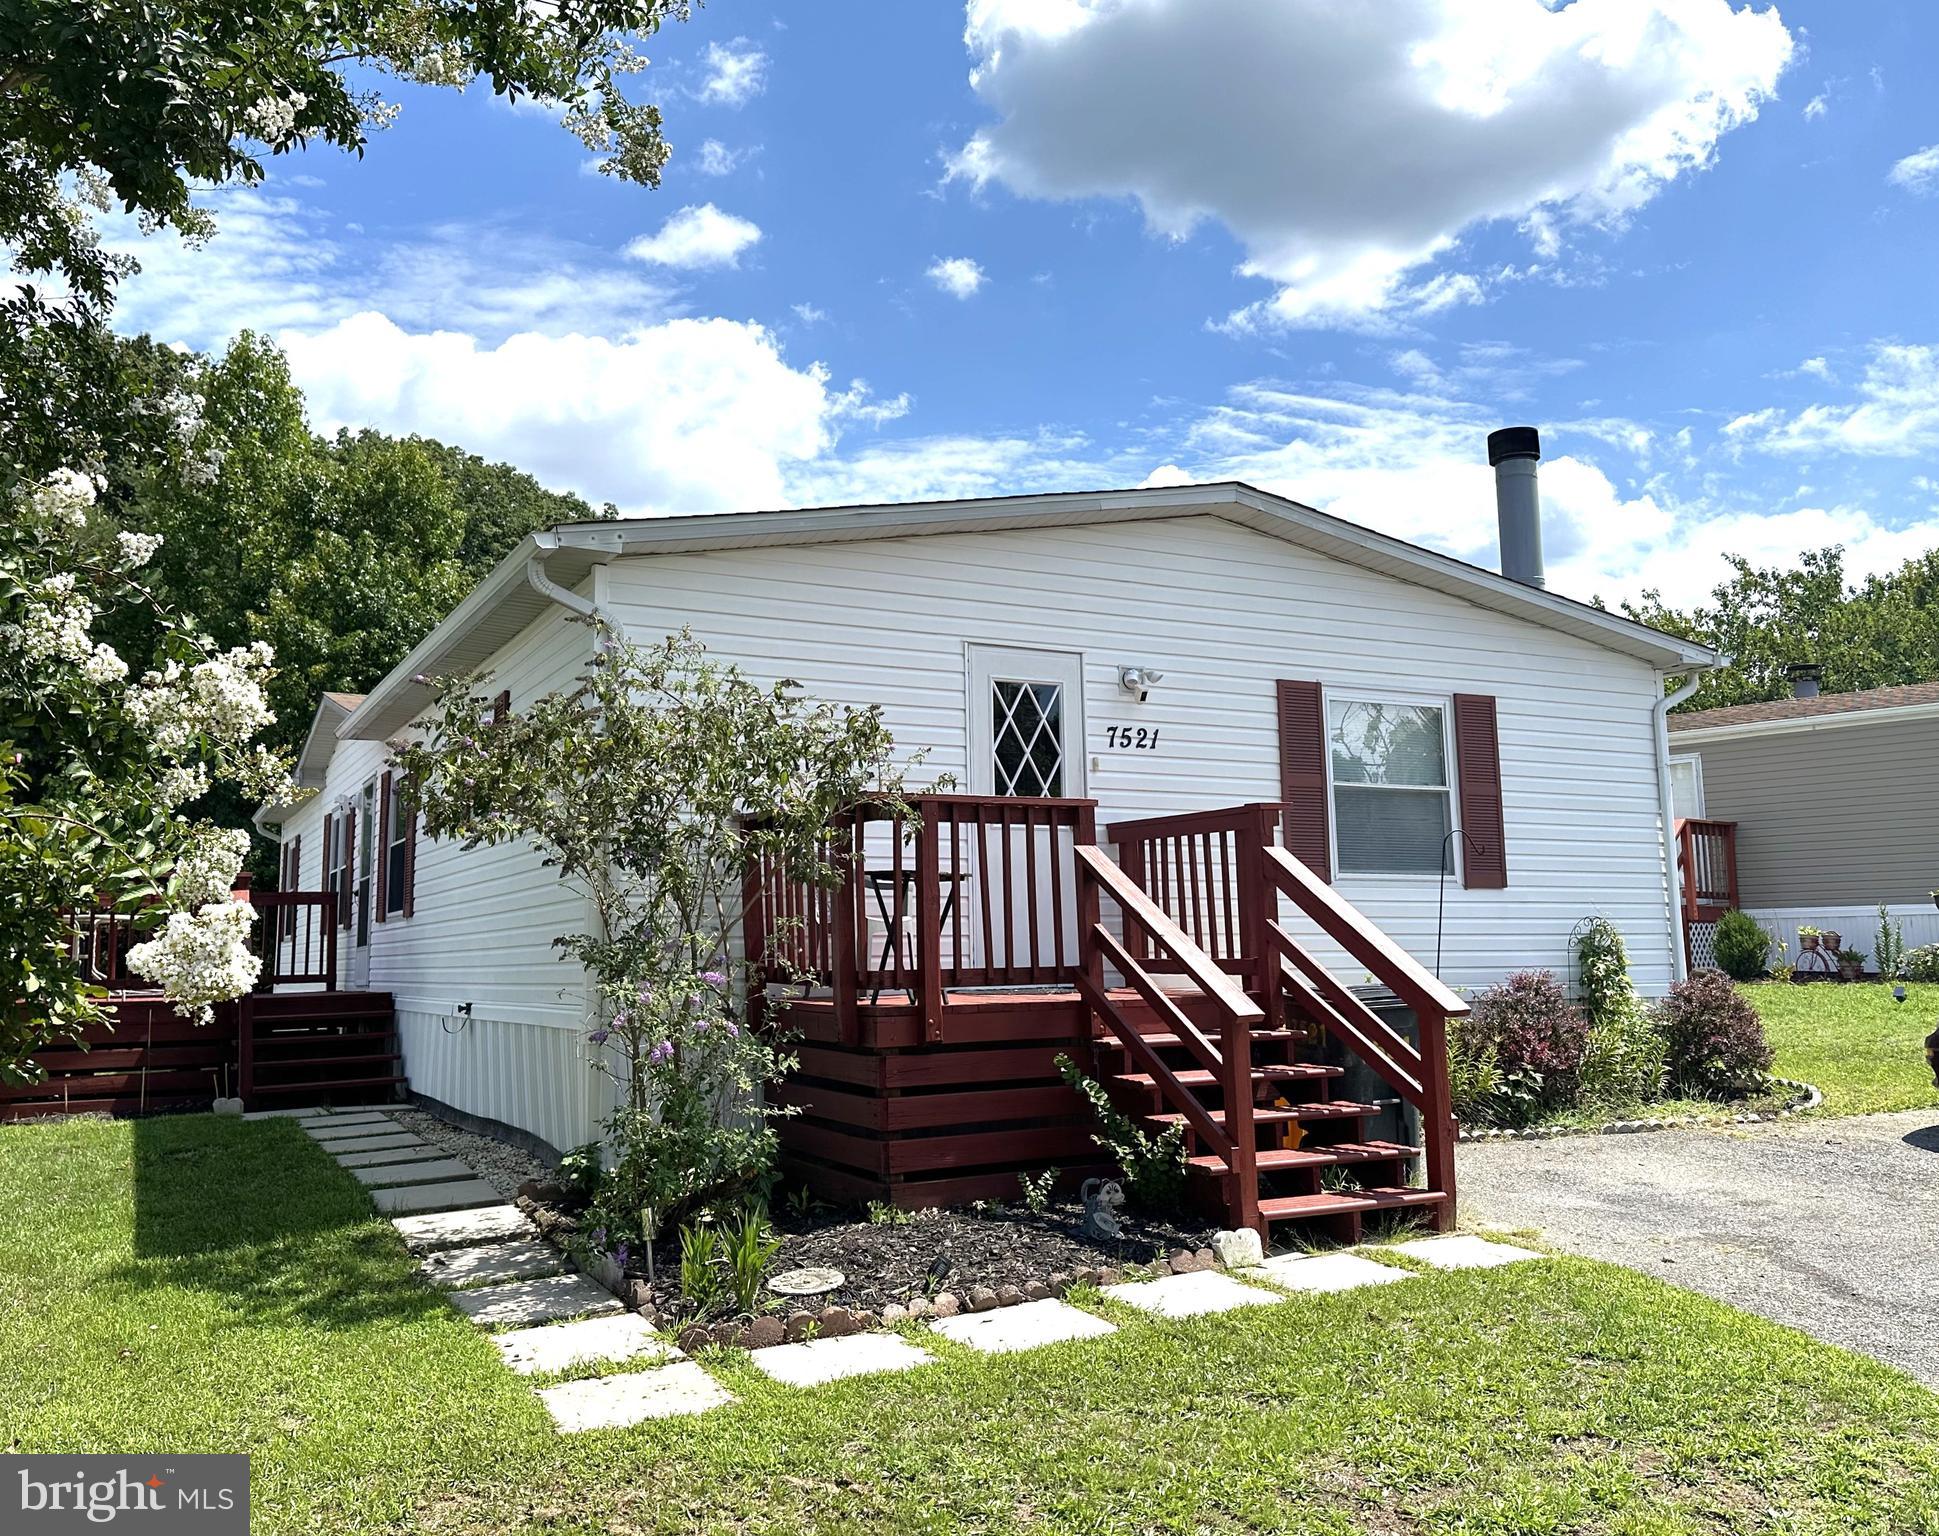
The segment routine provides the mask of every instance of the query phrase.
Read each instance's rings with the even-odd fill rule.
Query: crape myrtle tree
[[[555,940],[588,976],[588,1032],[596,1067],[614,1081],[618,1106],[608,1122],[610,1162],[587,1229],[604,1231],[604,1247],[621,1256],[694,1208],[730,1198],[768,1175],[777,1139],[761,1090],[793,1065],[753,1015],[763,982],[734,942],[743,917],[743,875],[755,858],[775,859],[795,878],[830,887],[841,881],[846,846],[840,820],[868,801],[907,812],[904,775],[878,708],[852,708],[806,699],[795,682],[757,683],[683,633],[654,645],[632,644],[600,625],[596,659],[574,686],[496,717],[480,679],[444,679],[420,741],[397,744],[394,755],[431,836],[458,839],[468,848],[523,841],[589,898],[596,926]]]
[[[70,468],[12,490],[0,539],[0,886],[8,895],[0,914],[0,1084],[31,1083],[44,1075],[32,1055],[49,1044],[73,1039],[104,1014],[80,938],[89,913],[129,914],[158,931],[126,955],[130,968],[158,984],[181,1010],[207,1022],[213,1003],[247,991],[260,965],[249,944],[252,909],[231,899],[230,888],[248,849],[248,835],[180,812],[219,782],[233,783],[260,800],[291,796],[285,761],[254,740],[274,720],[264,695],[272,658],[264,645],[221,650],[156,599],[142,579],[161,539],[115,526],[99,515],[94,479]],[[98,633],[106,619],[140,611],[155,634],[155,665],[135,679],[125,658]]]

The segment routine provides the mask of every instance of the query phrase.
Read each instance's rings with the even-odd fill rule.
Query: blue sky
[[[324,151],[279,158],[261,190],[210,195],[220,233],[200,252],[121,234],[146,268],[126,286],[121,323],[206,347],[248,325],[282,340],[319,422],[431,433],[639,514],[1240,477],[1486,565],[1495,561],[1485,431],[1521,421],[1543,428],[1552,584],[1574,595],[1700,597],[1731,551],[1769,562],[1835,542],[1866,572],[1939,544],[1939,95],[1919,63],[1939,56],[1939,14],[1932,7],[1801,3],[1759,8],[1709,0],[969,0],[826,0],[812,8],[718,1],[653,40],[638,91],[660,102],[677,158],[656,193],[603,178],[543,105],[415,89],[360,163]]]

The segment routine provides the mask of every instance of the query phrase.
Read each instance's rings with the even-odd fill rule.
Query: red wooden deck
[[[1111,826],[1116,862],[1098,846],[1095,802],[932,796],[917,801],[914,825],[867,812],[839,830],[837,859],[826,884],[757,867],[748,882],[750,952],[765,956],[771,1020],[799,1037],[800,1070],[774,1091],[788,1166],[825,1198],[915,1207],[1017,1197],[1020,1175],[1056,1166],[1068,1184],[1105,1168],[1086,1103],[1057,1076],[1059,1053],[1105,1082],[1121,1109],[1153,1130],[1182,1120],[1199,1197],[1233,1225],[1299,1224],[1354,1238],[1367,1211],[1422,1206],[1443,1226],[1454,1217],[1453,1125],[1445,1074],[1445,1020],[1466,1006],[1274,841],[1280,807],[1264,804]],[[1370,1138],[1368,1123],[1385,1108],[1336,1096],[1337,1068],[1309,1059],[1323,1033],[1355,1053],[1398,1097],[1422,1111],[1423,1147]],[[1282,919],[1296,912],[1404,1002],[1419,1026],[1417,1048],[1327,970]]]

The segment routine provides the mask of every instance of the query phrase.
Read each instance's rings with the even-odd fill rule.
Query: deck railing
[[[1737,822],[1685,817],[1677,821],[1676,829],[1683,909],[1686,922],[1714,921],[1739,904],[1736,853]]]
[[[317,985],[334,989],[337,972],[337,944],[336,899],[330,891],[251,891],[249,899],[260,915],[251,939],[264,964],[255,991],[272,992],[280,985]]]
[[[1280,921],[1276,912],[1265,921],[1267,942],[1283,987],[1422,1115],[1426,1187],[1448,1195],[1439,1217],[1444,1224],[1452,1222],[1456,1194],[1454,1155],[1457,1128],[1452,1114],[1447,1073],[1446,1022],[1469,1012],[1468,1003],[1398,946],[1333,888],[1281,847],[1265,849],[1265,872],[1270,887],[1305,916],[1353,960],[1411,1010],[1418,1026],[1418,1047],[1409,1043],[1316,959]]]
[[[912,818],[890,808],[865,807],[837,824],[821,879],[806,879],[765,855],[751,863],[744,892],[746,952],[759,958],[767,980],[829,988],[844,1037],[853,1039],[856,1003],[904,992],[922,1008],[930,1038],[941,1039],[943,994],[958,987],[1074,986],[1082,962],[1077,915],[1076,850],[1096,842],[1095,801],[936,794],[912,798]]]
[[[1256,996],[1271,996],[1274,990],[1262,921],[1271,910],[1262,852],[1273,843],[1281,805],[1259,801],[1235,807],[1112,823],[1106,831],[1124,871],[1195,944],[1227,973],[1243,977]],[[1153,958],[1150,940],[1144,933],[1127,931],[1125,938],[1140,961]]]

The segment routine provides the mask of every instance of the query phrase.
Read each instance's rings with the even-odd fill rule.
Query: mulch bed
[[[1082,1207],[1073,1204],[1052,1206],[1041,1216],[1016,1207],[982,1211],[949,1210],[903,1213],[887,1221],[775,1221],[784,1243],[773,1264],[774,1272],[805,1267],[832,1267],[845,1275],[845,1284],[823,1301],[873,1310],[941,1290],[962,1292],[974,1287],[1022,1286],[1079,1270],[1147,1266],[1180,1249],[1195,1251],[1210,1246],[1216,1227],[1139,1220],[1127,1212],[1123,1242],[1096,1242],[1081,1232]]]

